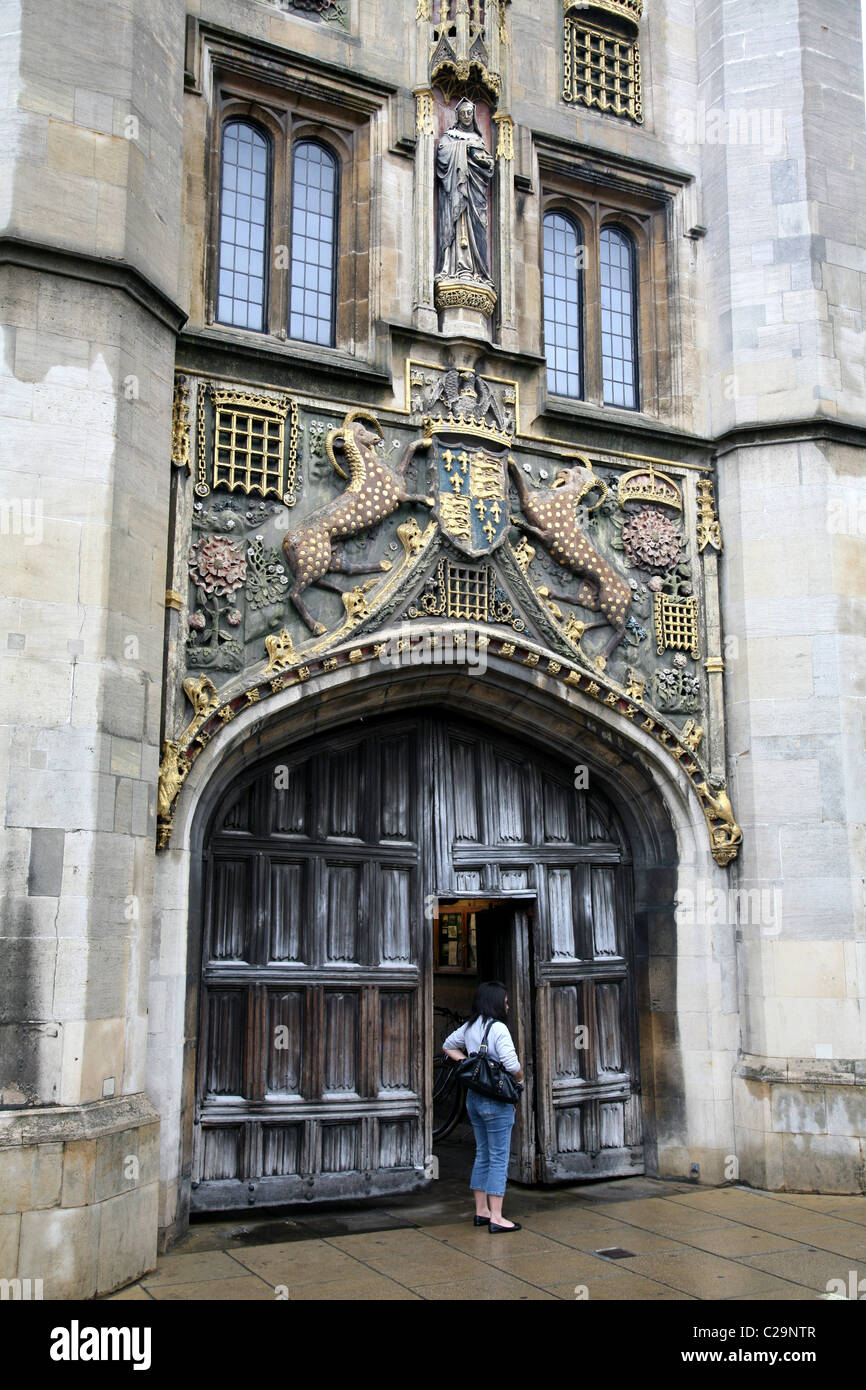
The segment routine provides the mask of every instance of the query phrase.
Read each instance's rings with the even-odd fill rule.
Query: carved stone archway
[[[728,969],[734,942],[714,941],[695,927],[678,934],[675,913],[677,896],[693,893],[695,902],[707,881],[725,882],[707,847],[704,813],[689,781],[638,726],[629,730],[591,699],[531,667],[516,666],[489,653],[485,672],[472,675],[458,666],[389,668],[372,658],[277,692],[267,704],[245,708],[201,751],[179,796],[171,848],[161,855],[157,869],[159,953],[154,986],[163,1004],[161,1032],[153,1040],[150,1090],[165,1116],[161,1224],[170,1240],[184,1229],[188,1214],[197,1010],[186,984],[197,979],[201,921],[201,861],[206,830],[227,788],[244,766],[290,744],[363,719],[435,706],[503,728],[559,757],[586,764],[616,809],[629,836],[634,864],[636,965],[640,1023],[644,1135],[647,1172],[684,1176],[686,1155],[700,1154],[703,1174],[720,1177],[733,1142],[720,1118],[708,1125],[703,1057],[690,1047],[682,1026],[682,1015],[714,1017],[730,1033],[731,994]]]

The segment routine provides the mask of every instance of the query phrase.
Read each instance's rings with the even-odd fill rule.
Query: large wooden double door
[[[529,1077],[514,1173],[525,1181],[643,1171],[627,843],[607,800],[594,790],[574,790],[572,766],[481,728],[433,715],[353,727],[260,764],[242,776],[225,799],[207,843],[192,1206],[211,1209],[411,1190],[425,1182],[431,1153],[432,1015],[432,925],[439,900],[467,895],[501,901],[509,906],[508,968],[520,1009],[520,1044]]]

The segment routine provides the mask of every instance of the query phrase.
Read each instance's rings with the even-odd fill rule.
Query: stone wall
[[[179,1179],[188,1160],[191,1075],[183,1060],[195,1031],[186,1003],[187,864],[155,870],[155,807],[163,686],[173,369],[300,393],[325,422],[357,404],[382,411],[397,426],[408,359],[439,363],[468,344],[439,332],[418,255],[431,257],[432,165],[414,94],[429,86],[428,45],[412,3],[344,0],[345,23],[318,23],[267,0],[197,0],[187,18],[173,0],[69,0],[61,26],[48,0],[19,0],[4,38],[10,132],[3,200],[4,420],[0,770],[6,970],[0,983],[0,1183],[13,1210],[0,1215],[1,1275],[44,1279],[47,1297],[104,1292],[153,1264],[154,1222],[176,1235],[186,1219]],[[651,0],[642,19],[643,123],[562,104],[560,0],[507,4],[500,110],[514,119],[514,161],[500,160],[498,206],[512,211],[497,243],[500,275],[512,274],[513,315],[485,351],[487,373],[519,382],[522,434],[562,447],[705,464],[715,448],[728,726],[728,788],[745,837],[737,866],[720,872],[692,852],[707,828],[695,799],[679,804],[680,888],[702,905],[658,954],[679,961],[676,989],[663,966],[648,974],[646,1075],[674,1118],[663,1133],[647,1118],[660,1174],[725,1181],[733,1156],[741,1179],[772,1188],[863,1191],[864,806],[862,785],[864,589],[864,236],[857,209],[863,177],[863,80],[857,7],[843,0]],[[345,128],[363,153],[352,203],[368,267],[341,352],[223,328],[207,321],[213,230],[214,69],[203,34],[252,57],[263,92],[287,55],[300,73],[307,119],[353,108]],[[641,320],[665,359],[650,410],[636,414],[548,398],[541,355],[540,201],[560,148],[567,174],[653,202],[658,225],[650,260],[657,296]],[[178,734],[185,709],[177,661],[170,665],[164,732]],[[162,1202],[155,1216],[155,1118],[146,1089],[162,1118]],[[704,910],[721,877],[722,914]]]
[[[118,1286],[153,1265],[158,1117],[144,1094],[156,780],[160,728],[172,377],[176,331],[184,317],[172,302],[177,269],[182,18],[171,4],[81,4],[66,6],[60,43],[56,6],[22,4],[6,42],[13,75],[6,118],[17,154],[4,218],[3,281],[4,542],[0,556],[3,623],[2,679],[3,979],[0,994],[0,1187],[4,1193],[4,1276],[43,1279],[45,1298],[83,1297]]]

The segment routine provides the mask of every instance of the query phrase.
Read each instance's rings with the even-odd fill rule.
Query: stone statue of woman
[[[488,188],[494,172],[494,159],[486,148],[476,119],[474,103],[465,98],[456,107],[454,122],[439,140],[435,157],[439,191],[438,204],[438,238],[439,258],[437,279],[481,280],[486,284],[492,284],[489,268],[487,241],[488,211]]]

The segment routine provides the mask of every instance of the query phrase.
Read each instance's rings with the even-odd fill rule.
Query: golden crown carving
[[[617,494],[620,506],[624,506],[627,501],[645,501],[660,504],[681,511],[683,506],[681,491],[673,479],[663,473],[656,471],[651,463],[648,467],[630,471],[620,478]]]
[[[464,415],[450,411],[434,416],[424,416],[422,423],[425,436],[429,438],[438,433],[455,433],[476,436],[500,445],[509,445],[513,439],[513,433],[470,415]]]

